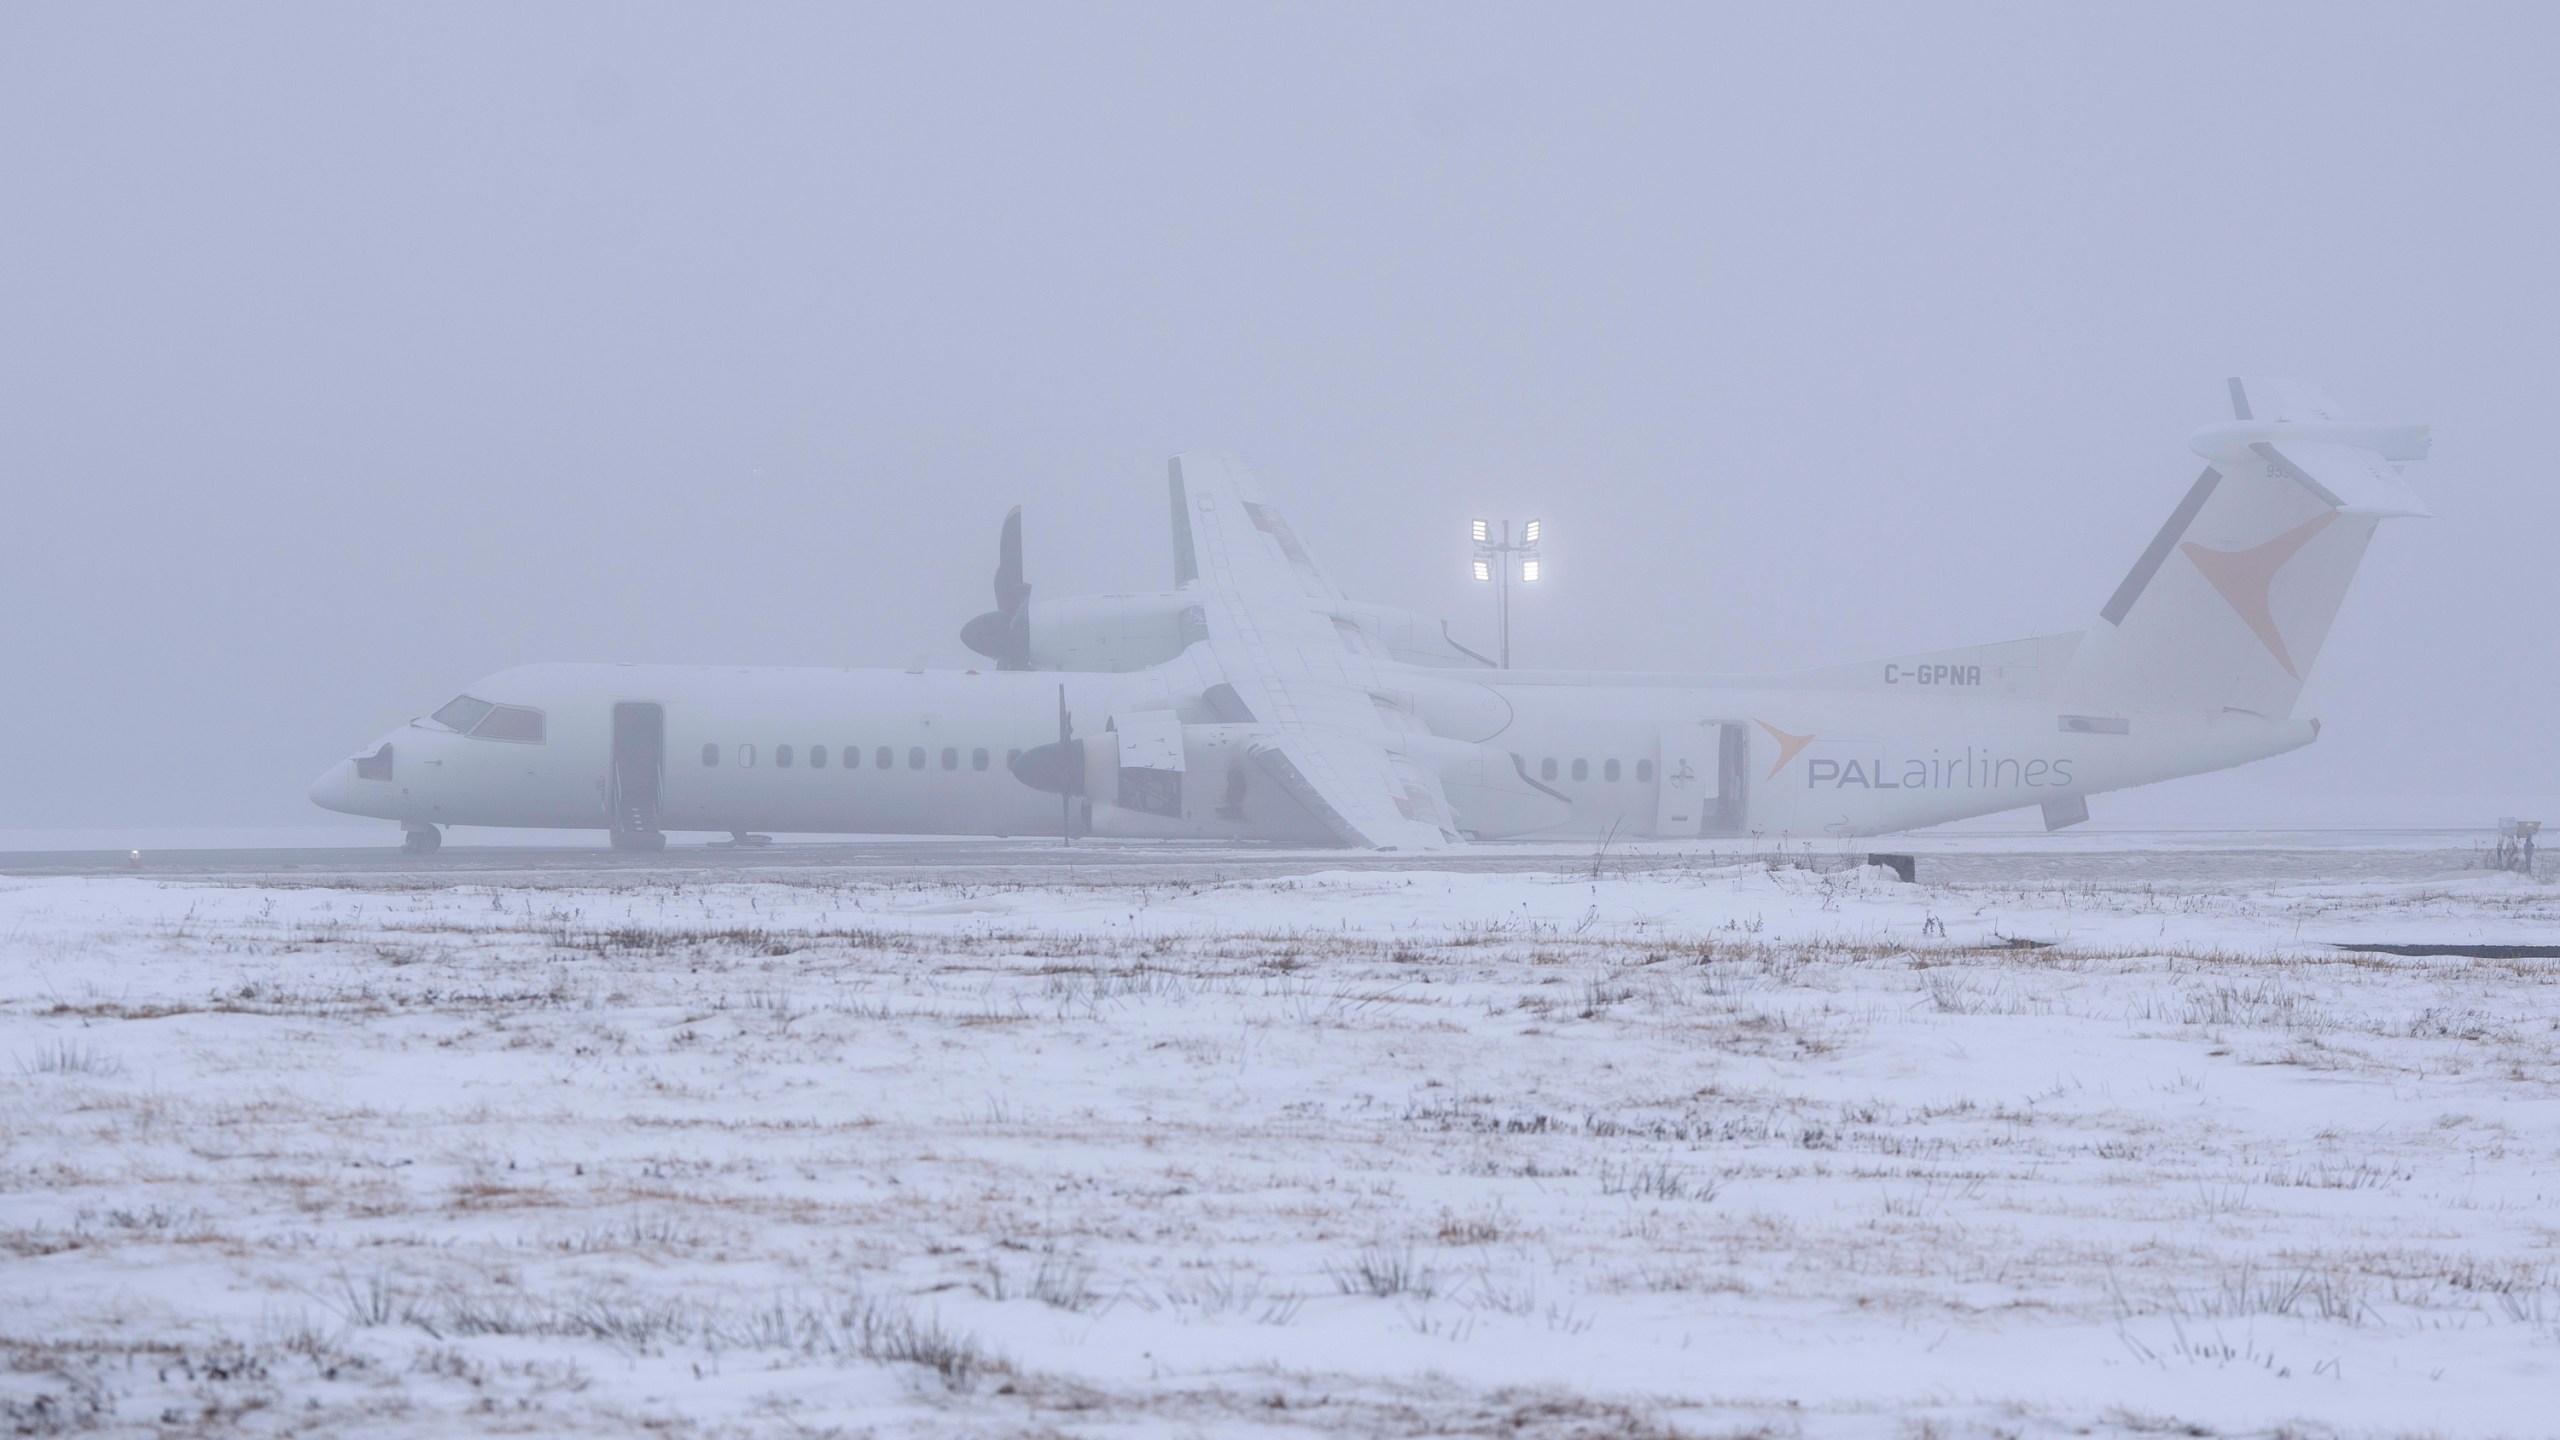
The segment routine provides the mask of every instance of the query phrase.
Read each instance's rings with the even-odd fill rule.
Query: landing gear
[[[405,853],[413,855],[426,855],[435,853],[440,849],[442,838],[440,829],[432,825],[410,823],[404,825],[404,835],[402,847]]]
[[[662,852],[666,846],[666,838],[663,832],[652,830],[634,830],[616,829],[611,832],[611,847],[618,851],[649,853]]]

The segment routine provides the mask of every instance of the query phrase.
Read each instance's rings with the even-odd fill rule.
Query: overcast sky
[[[1852,6],[173,7],[0,7],[0,674],[0,827],[317,823],[303,787],[358,744],[505,665],[566,659],[961,665],[958,626],[986,605],[999,517],[1024,504],[1031,579],[1044,597],[1168,583],[1164,457],[1197,446],[1243,456],[1347,591],[1451,615],[1463,640],[1490,641],[1490,598],[1464,578],[1470,514],[1546,519],[1551,580],[1518,610],[1522,664],[1691,669],[1783,668],[2085,625],[2197,472],[2185,435],[2226,415],[2229,374],[2307,379],[2373,418],[2433,423],[2439,458],[2420,471],[2441,518],[2385,527],[2302,700],[2325,738],[2248,782],[2301,792],[2560,793],[2549,572],[2560,521],[2553,480],[2560,29],[2549,6]]]

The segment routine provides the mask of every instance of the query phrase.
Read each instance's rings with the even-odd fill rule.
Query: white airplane
[[[2349,422],[2319,390],[2283,381],[2231,380],[2235,420],[2198,430],[2189,444],[2210,463],[2086,630],[1792,673],[1748,676],[1493,670],[1426,617],[1345,599],[1235,460],[1194,452],[1171,461],[1175,590],[1033,604],[1021,570],[1018,512],[1007,520],[995,611],[969,623],[963,638],[1000,662],[994,672],[548,663],[502,671],[324,773],[309,793],[324,808],[399,821],[412,851],[433,851],[445,825],[608,829],[616,848],[661,849],[666,831],[1114,836],[1272,841],[1420,851],[1494,838],[1852,836],[1890,832],[2034,805],[2053,829],[2086,819],[2088,795],[2237,765],[2309,744],[2320,724],[2289,715],[2378,521],[2429,513],[2400,470],[2428,452],[2426,428]]]

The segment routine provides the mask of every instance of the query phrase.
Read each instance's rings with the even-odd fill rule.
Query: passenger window
[[[861,761],[861,751],[859,746],[848,745],[843,748],[843,767],[849,770],[859,768]]]
[[[972,766],[973,770],[982,772],[988,770],[990,763],[990,752],[984,747],[973,750],[972,755]]]
[[[1542,759],[1540,767],[1541,780],[1552,781],[1558,777],[1558,763],[1553,757]]]
[[[945,747],[941,753],[941,767],[947,771],[956,770],[958,765],[958,750],[954,747]]]
[[[1654,776],[1654,764],[1649,758],[1637,761],[1635,775],[1638,782],[1651,782]]]
[[[791,768],[794,758],[794,748],[788,744],[782,744],[775,747],[774,758],[774,763],[777,768]]]
[[[1617,782],[1621,777],[1621,764],[1619,760],[1613,758],[1605,762],[1603,771],[1604,779],[1610,782]]]
[[[1588,777],[1588,761],[1579,757],[1572,761],[1571,768],[1571,778],[1577,782],[1585,781]]]
[[[822,769],[826,767],[829,753],[826,746],[812,746],[809,750],[809,763],[812,769]]]
[[[875,750],[875,768],[884,770],[891,769],[894,764],[893,747],[881,746]]]
[[[911,770],[923,770],[926,765],[926,750],[920,746],[910,747],[908,758],[908,765]]]
[[[757,757],[756,747],[752,744],[743,744],[738,747],[738,764],[740,768],[754,768]]]
[[[720,762],[720,747],[715,743],[705,743],[701,751],[701,762],[705,768],[717,767]]]

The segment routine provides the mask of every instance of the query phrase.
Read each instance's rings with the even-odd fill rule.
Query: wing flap
[[[1447,805],[1436,778],[1409,762],[1350,736],[1317,732],[1278,734],[1252,751],[1254,762],[1345,845],[1386,850],[1435,850],[1448,846]]]

